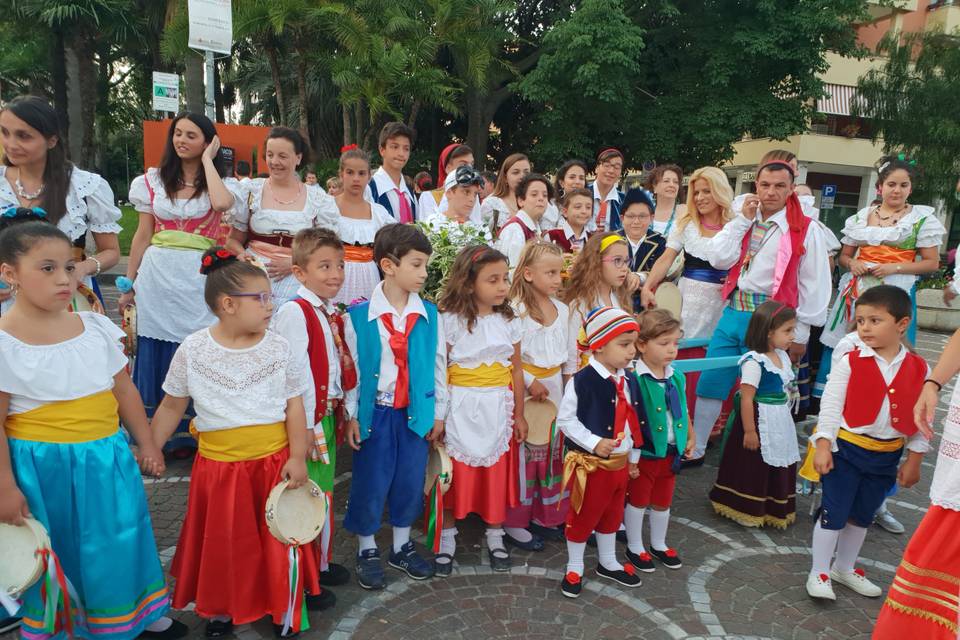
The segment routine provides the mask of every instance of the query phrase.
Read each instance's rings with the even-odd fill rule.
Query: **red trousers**
[[[616,471],[598,469],[588,475],[581,510],[575,513],[572,505],[567,515],[566,538],[573,542],[585,542],[593,531],[600,533],[617,533],[623,520],[627,484],[629,479],[627,465]]]

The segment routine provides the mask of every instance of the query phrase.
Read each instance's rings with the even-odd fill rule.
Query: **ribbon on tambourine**
[[[440,473],[435,480],[428,497],[426,506],[427,516],[424,521],[424,531],[427,536],[426,545],[431,549],[434,554],[439,553],[440,546],[441,534],[443,527],[443,494],[440,487],[442,481],[446,480],[448,474],[444,473]]]
[[[51,549],[42,549],[38,551],[43,559],[45,569],[41,586],[41,599],[43,603],[43,614],[41,631],[46,635],[55,635],[64,630],[70,638],[74,635],[74,616],[83,620],[84,616],[83,609],[77,592],[64,573],[58,557]]]
[[[547,455],[547,468],[546,475],[544,482],[546,486],[551,486],[556,477],[553,472],[553,459],[555,451],[559,448],[562,450],[562,433],[558,438],[556,418],[551,424]],[[564,489],[561,488],[561,495]]]
[[[298,600],[303,604],[302,596],[303,592],[303,588],[300,582],[300,573],[301,550],[299,545],[292,544],[287,546],[288,566],[288,582],[289,588],[287,609],[284,614],[281,635],[286,635],[288,631],[294,627],[296,609]],[[302,618],[306,617],[301,612]]]
[[[332,492],[323,492],[326,504],[326,520],[320,535],[320,570],[323,572],[328,570],[331,557],[332,547],[332,542],[334,531],[334,524],[332,504]]]

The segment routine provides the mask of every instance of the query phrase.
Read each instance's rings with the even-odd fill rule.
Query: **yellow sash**
[[[851,432],[841,427],[837,437],[866,450],[883,453],[896,451],[903,447],[905,438],[898,438],[890,440],[880,440]],[[812,482],[820,482],[820,476],[816,471],[813,464],[815,452],[814,444],[808,442],[807,451],[802,465],[798,471],[799,476]],[[817,433],[815,428],[813,433]]]
[[[8,415],[5,424],[6,435],[11,438],[30,441],[64,444],[83,443],[108,437],[117,432],[119,425],[118,402],[110,389],[99,393],[73,400],[54,402],[23,413]]]
[[[163,230],[154,234],[151,240],[151,244],[156,247],[201,251],[205,251],[214,245],[214,239],[203,236],[198,234],[175,230]]]
[[[584,497],[588,475],[599,469],[610,471],[617,471],[623,469],[627,462],[627,454],[617,454],[605,459],[598,456],[577,451],[569,451],[564,460],[562,489],[567,487],[571,479],[573,479],[573,485],[570,489],[570,504],[575,513],[579,513]]]
[[[522,364],[523,369],[534,376],[538,379],[544,379],[552,377],[561,372],[562,368],[561,366],[546,368],[524,362]]]
[[[510,386],[512,382],[512,368],[504,366],[499,363],[488,365],[483,365],[473,368],[463,368],[457,365],[453,365],[448,368],[448,383],[455,386],[468,387],[493,387]]]
[[[288,445],[286,429],[283,421],[271,424],[257,425],[212,431],[198,432],[192,422],[189,430],[199,441],[199,454],[208,459],[224,462],[232,462],[258,459],[274,454]]]

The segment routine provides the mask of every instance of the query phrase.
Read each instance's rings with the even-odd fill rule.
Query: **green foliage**
[[[457,224],[453,222],[435,222],[433,223],[417,223],[429,239],[433,249],[427,269],[427,279],[420,293],[426,299],[437,302],[458,253],[467,246],[481,244],[488,244],[493,240],[487,227],[471,223]]]

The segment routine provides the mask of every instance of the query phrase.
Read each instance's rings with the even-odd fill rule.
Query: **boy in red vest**
[[[842,339],[834,352],[832,369],[824,391],[817,430],[810,438],[815,447],[813,467],[821,476],[823,496],[819,520],[814,529],[812,547],[813,565],[806,584],[807,593],[814,598],[836,600],[832,584],[837,582],[866,597],[880,597],[882,589],[868,580],[862,569],[855,569],[854,565],[875,512],[896,483],[909,488],[919,480],[922,457],[930,444],[914,422],[913,410],[929,371],[928,363],[902,345],[902,338],[910,323],[912,305],[908,294],[896,286],[880,285],[863,292],[855,309],[857,331]],[[908,450],[907,460],[898,468],[904,448]]]
[[[333,536],[333,483],[336,465],[336,435],[345,422],[344,407],[345,392],[355,387],[357,382],[355,368],[344,338],[343,320],[330,301],[337,295],[344,281],[344,249],[341,241],[333,231],[323,228],[307,228],[296,234],[292,246],[293,274],[301,283],[297,297],[285,303],[276,314],[273,329],[285,337],[293,349],[293,357],[299,359],[304,369],[310,372],[312,381],[303,397],[312,444],[307,464],[309,477],[326,493],[328,501],[327,521],[319,539],[321,586],[337,586],[349,583],[350,573],[346,567],[330,562]],[[332,606],[336,600],[331,592],[324,590],[325,606]]]
[[[766,300],[773,300],[794,308],[797,314],[796,341],[789,349],[790,358],[796,363],[806,350],[811,326],[822,326],[826,319],[832,286],[827,239],[822,227],[811,223],[794,192],[794,169],[784,162],[774,161],[761,165],[756,174],[756,192],[733,204],[739,214],[711,239],[712,265],[731,265],[722,292],[727,303],[707,350],[707,357],[742,355],[748,351],[745,344],[746,331],[753,311]],[[723,400],[727,398],[737,378],[737,367],[706,371],[700,376],[694,413],[696,447],[691,454],[690,464],[701,464],[712,427],[720,414]]]
[[[517,202],[520,208],[515,216],[508,219],[500,231],[497,243],[498,250],[508,257],[511,274],[519,259],[520,253],[527,242],[542,235],[540,223],[554,194],[553,186],[547,178],[540,174],[530,173],[521,180],[516,189]]]

